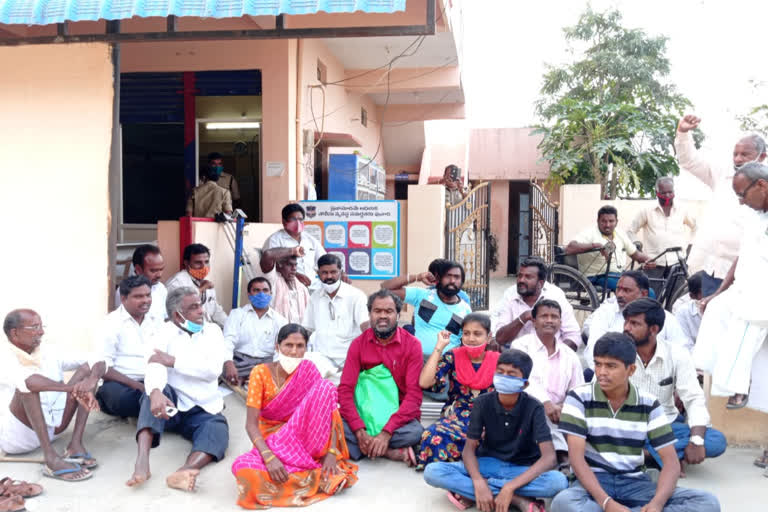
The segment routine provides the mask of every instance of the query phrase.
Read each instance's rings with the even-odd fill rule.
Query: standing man
[[[516,280],[516,286],[508,288],[505,292],[501,301],[494,309],[491,315],[492,325],[492,331],[499,345],[506,345],[518,338],[531,334],[534,330],[531,311],[538,302],[546,299],[555,301],[559,304],[561,312],[558,331],[556,337],[558,342],[564,342],[575,351],[581,343],[580,327],[575,317],[572,305],[568,302],[563,291],[552,283],[545,282],[548,270],[546,264],[540,260],[532,258],[523,261],[520,265]]]
[[[169,295],[173,289],[180,287],[196,287],[199,291],[206,321],[215,323],[223,328],[227,318],[227,314],[217,300],[214,284],[206,279],[210,271],[210,250],[204,245],[195,243],[185,247],[183,254],[183,264],[184,268],[169,279],[166,284]]]
[[[318,352],[331,360],[336,368],[343,369],[349,347],[354,339],[369,327],[369,316],[367,308],[367,298],[362,291],[342,281],[342,262],[335,254],[325,254],[318,259],[318,267],[321,284],[321,288],[312,293],[302,323],[312,334],[310,341],[313,352]]]
[[[567,437],[571,466],[578,480],[568,489],[555,496],[551,505],[551,512],[627,512],[631,510],[646,512],[720,512],[718,498],[707,492],[677,487],[680,470],[678,459],[674,449],[675,437],[661,406],[656,398],[637,389],[630,379],[636,368],[637,353],[632,338],[622,333],[609,333],[600,339],[595,347],[596,380],[569,391],[561,416],[560,429]],[[658,482],[654,482],[645,472],[644,444],[646,440],[658,453],[663,463]]]
[[[696,230],[696,221],[687,210],[675,204],[674,182],[672,177],[666,176],[657,179],[655,188],[658,201],[658,205],[645,209],[638,213],[627,231],[628,236],[634,240],[638,240],[638,232],[644,229],[645,252],[651,259],[655,258],[668,248],[680,246],[684,251]],[[646,271],[652,286],[658,296],[669,267],[677,262],[675,255],[670,253],[663,256],[655,261],[656,267]]]
[[[96,397],[103,412],[110,415],[122,417],[138,417],[141,397],[144,393],[144,382],[147,360],[151,354],[155,336],[163,323],[162,317],[155,317],[151,312],[151,303],[150,280],[145,276],[131,276],[120,282],[121,306],[107,315],[101,330],[99,344],[108,367],[103,379],[104,383],[98,390]]]
[[[295,276],[303,285],[309,287],[312,292],[320,287],[320,281],[317,277],[316,266],[318,261],[326,252],[319,240],[304,232],[304,221],[306,214],[304,208],[296,203],[290,203],[283,208],[281,213],[283,228],[270,236],[264,243],[263,250],[278,248],[287,248],[302,247],[303,251],[298,257],[298,270]]]
[[[215,174],[219,176],[217,184],[221,187],[230,192],[231,200],[234,205],[237,206],[240,200],[240,196],[238,184],[234,176],[224,171],[223,160],[223,156],[217,152],[208,153],[208,164],[209,174]]]
[[[291,248],[276,248],[262,251],[260,262],[260,267],[274,292],[273,308],[291,323],[299,324],[304,316],[309,300],[309,291],[298,277],[298,260],[305,254],[303,246],[295,246]]]
[[[270,306],[273,297],[269,281],[264,277],[255,277],[248,282],[247,289],[249,303],[231,311],[224,328],[224,336],[227,352],[232,358],[225,362],[223,371],[225,380],[233,385],[239,385],[247,380],[253,367],[263,363],[272,362],[275,354],[276,341],[278,332],[288,321]]]
[[[750,135],[739,140],[734,147],[731,166],[719,168],[704,160],[696,150],[691,132],[700,125],[701,119],[693,115],[686,115],[679,121],[674,144],[680,167],[689,172],[712,190],[713,194],[707,211],[701,220],[688,261],[691,274],[703,269],[709,278],[703,280],[703,292],[705,297],[712,294],[720,285],[738,254],[744,227],[752,215],[748,208],[740,207],[738,197],[734,194],[731,184],[734,171],[751,162],[766,162],[766,144],[762,137],[755,135]]]
[[[132,256],[132,262],[133,270],[135,275],[145,275],[150,281],[151,287],[152,303],[150,311],[155,317],[166,319],[165,303],[167,296],[167,290],[161,280],[165,265],[164,259],[159,248],[153,245],[145,244],[136,248]],[[119,308],[121,304],[121,299],[119,286],[115,293],[115,308]]]
[[[203,217],[211,218],[221,213],[231,214],[233,210],[231,196],[229,190],[222,188],[218,183],[220,176],[213,170],[209,166],[206,180],[194,188],[187,202],[186,211],[186,216]]]
[[[440,183],[444,185],[446,189],[446,205],[449,206],[459,203],[466,197],[468,192],[461,180],[461,170],[456,164],[450,164],[445,167],[443,178]]]
[[[619,275],[627,266],[629,258],[639,263],[645,263],[650,257],[638,250],[625,233],[616,229],[618,222],[617,211],[615,207],[606,204],[598,210],[596,225],[583,231],[567,245],[565,251],[567,255],[577,254],[579,271],[583,273],[593,285],[605,285],[611,290],[615,290]],[[608,272],[608,262],[610,262],[610,272]]]
[[[676,441],[674,446],[681,463],[681,474],[684,475],[684,463],[699,464],[706,458],[716,457],[724,453],[728,443],[721,432],[708,427],[710,419],[703,390],[699,384],[696,371],[691,354],[687,351],[656,338],[664,325],[666,315],[661,305],[655,300],[645,297],[629,303],[623,312],[625,320],[624,333],[632,338],[637,349],[636,370],[630,379],[639,391],[657,397],[673,431]],[[661,467],[662,463],[657,451],[648,443],[646,448]],[[675,395],[679,398],[684,408],[687,419],[677,410]]]
[[[714,294],[702,300],[702,307],[705,311],[694,351],[694,360],[698,368],[712,375],[712,396],[730,396],[727,407],[733,409],[744,407],[748,403],[754,358],[762,347],[768,333],[768,314],[765,305],[765,291],[768,284],[768,261],[765,257],[768,253],[768,166],[756,163],[749,163],[737,171],[733,178],[733,190],[741,202],[757,212],[750,223],[744,227],[744,235],[738,255],[722,284]],[[765,367],[756,371],[765,372]],[[760,397],[765,403],[766,397]]]
[[[415,335],[421,343],[424,360],[428,359],[436,346],[438,334],[445,329],[451,333],[451,341],[444,352],[460,345],[461,327],[464,316],[471,313],[471,307],[457,296],[465,281],[465,272],[462,265],[454,261],[447,261],[439,269],[438,274],[434,275],[429,272],[398,277],[382,282],[380,288],[390,290],[402,300],[416,308],[414,323]],[[406,285],[419,280],[428,286],[434,285],[435,289],[407,286]]]
[[[134,474],[126,483],[132,487],[142,484],[150,477],[149,456],[151,448],[158,446],[163,432],[175,432],[192,442],[192,451],[179,469],[167,477],[166,482],[169,487],[188,492],[195,491],[196,480],[201,468],[224,457],[229,437],[227,420],[221,413],[224,406],[222,397],[218,390],[218,380],[223,363],[228,357],[221,329],[216,325],[205,321],[199,293],[195,287],[181,287],[170,291],[166,306],[170,322],[166,322],[157,337],[154,352],[148,359],[146,393],[142,395],[136,435],[138,450]]]
[[[604,303],[590,315],[590,324],[588,340],[584,355],[588,368],[594,368],[594,363],[592,355],[596,342],[605,334],[609,332],[624,332],[624,322],[623,310],[629,303],[642,297],[648,297],[650,287],[648,277],[641,271],[627,271],[621,275],[616,288],[616,300]],[[657,338],[668,342],[672,345],[688,348],[688,340],[676,319],[671,313],[665,312],[665,321]]]
[[[564,437],[558,429],[563,404],[568,391],[584,383],[583,372],[578,355],[556,339],[561,327],[561,309],[559,303],[548,299],[543,299],[535,304],[531,312],[533,320],[534,331],[513,341],[510,348],[519,350],[529,355],[533,363],[529,379],[530,385],[525,392],[541,402],[551,434],[558,461],[562,465],[567,465],[567,445]]]
[[[92,477],[90,469],[98,464],[83,445],[83,437],[89,413],[98,408],[93,393],[106,369],[105,362],[69,350],[63,351],[47,344],[41,347],[41,339],[44,334],[44,329],[40,316],[34,311],[27,309],[16,309],[4,318],[3,329],[8,341],[0,344],[0,451],[10,454],[26,453],[41,447],[44,455],[43,475],[65,481],[80,481]],[[57,452],[50,443],[66,431],[74,416],[75,423],[71,439],[62,457]],[[64,371],[74,371],[68,382],[64,382]]]
[[[392,460],[401,461],[410,466],[417,464],[412,447],[419,444],[424,429],[420,422],[420,410],[422,399],[422,391],[419,385],[419,378],[423,364],[419,341],[398,325],[399,314],[402,308],[402,300],[389,290],[380,290],[369,296],[367,305],[370,315],[371,329],[366,330],[352,342],[349,348],[338,391],[340,410],[344,423],[345,436],[351,459],[358,460],[365,456],[372,458],[383,456]],[[382,365],[390,374],[398,393],[399,407],[388,419],[380,432],[369,433],[372,429],[361,417],[358,407],[367,405],[355,401],[355,391],[362,373]]]

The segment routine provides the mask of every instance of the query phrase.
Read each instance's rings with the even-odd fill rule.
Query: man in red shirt
[[[412,447],[419,444],[424,429],[420,422],[420,410],[423,394],[418,382],[423,363],[421,345],[417,338],[397,326],[402,300],[389,290],[380,290],[368,297],[368,308],[370,316],[370,327],[352,342],[349,348],[338,391],[341,415],[344,421],[345,435],[351,459],[358,460],[365,456],[372,458],[384,456],[390,459],[405,462],[410,466],[417,462]],[[399,407],[390,417],[380,432],[371,432],[371,426],[365,424],[358,411],[355,401],[355,391],[361,373],[383,364],[390,373],[398,389]]]

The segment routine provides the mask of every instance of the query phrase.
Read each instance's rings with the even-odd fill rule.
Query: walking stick
[[[0,462],[8,462],[31,463],[37,463],[41,464],[45,463],[44,457],[23,457],[9,456],[4,452],[0,450]]]

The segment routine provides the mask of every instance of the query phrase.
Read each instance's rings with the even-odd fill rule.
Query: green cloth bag
[[[358,413],[365,424],[367,433],[372,436],[378,435],[394,413],[399,409],[399,391],[390,371],[384,365],[380,364],[370,369],[361,372],[358,379],[354,394],[355,403]]]

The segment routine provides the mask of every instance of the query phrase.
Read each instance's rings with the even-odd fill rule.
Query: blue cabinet
[[[375,162],[356,154],[331,154],[329,158],[328,194],[328,200],[384,200],[386,191],[386,171]]]

